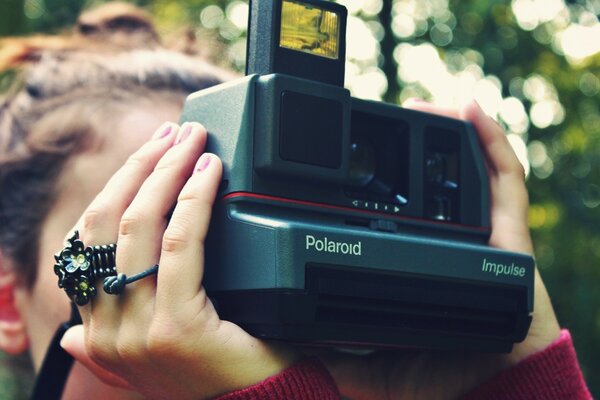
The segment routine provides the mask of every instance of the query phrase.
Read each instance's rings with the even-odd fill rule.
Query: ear
[[[18,354],[23,352],[29,348],[28,339],[25,325],[15,304],[14,293],[17,279],[13,270],[8,267],[8,261],[0,252],[0,350],[4,351],[10,354]]]

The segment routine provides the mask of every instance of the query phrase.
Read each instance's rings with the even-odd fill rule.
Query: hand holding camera
[[[77,226],[84,243],[118,243],[116,258],[121,272],[132,275],[153,264],[161,264],[156,278],[143,279],[126,288],[119,297],[103,294],[79,309],[84,324],[70,329],[62,341],[62,346],[98,376],[110,384],[133,389],[149,398],[204,399],[249,386],[278,373],[295,361],[294,351],[269,345],[252,337],[237,326],[219,318],[201,283],[204,270],[204,244],[214,199],[221,176],[221,163],[217,156],[203,153],[207,134],[200,124],[188,123],[179,128],[173,124],[167,124],[157,131],[155,138],[144,145],[114,176],[86,210]]]

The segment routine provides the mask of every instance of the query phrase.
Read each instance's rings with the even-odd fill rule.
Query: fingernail
[[[188,124],[187,124],[181,132],[180,130],[180,133],[175,143],[175,144],[179,144],[189,137],[192,131],[192,125]]]
[[[156,131],[152,138],[154,140],[162,139],[163,138],[167,136],[171,133],[173,129],[172,125],[169,125],[165,127]]]
[[[207,153],[203,153],[197,162],[195,167],[194,172],[200,172],[206,170],[209,165],[212,159],[211,155]]]

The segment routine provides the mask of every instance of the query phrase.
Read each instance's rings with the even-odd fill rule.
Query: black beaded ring
[[[93,282],[98,278],[102,278],[116,275],[115,255],[116,249],[116,244],[112,244],[89,247],[84,246],[83,242],[79,238],[79,234],[76,230],[68,240],[68,244],[58,253],[54,257],[56,261],[54,267],[54,271],[58,277],[58,287],[64,289],[70,299],[80,306],[86,305],[96,294],[96,289]]]

